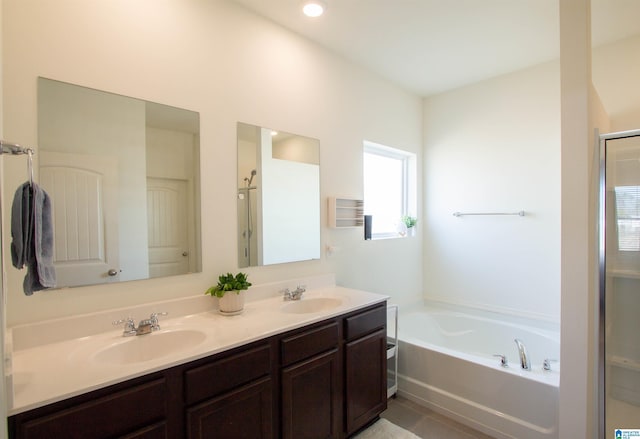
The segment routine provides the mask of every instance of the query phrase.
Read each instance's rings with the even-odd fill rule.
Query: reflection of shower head
[[[245,178],[244,181],[247,182],[247,186],[251,186],[252,181],[256,174],[256,170],[254,169],[251,171],[250,178]]]

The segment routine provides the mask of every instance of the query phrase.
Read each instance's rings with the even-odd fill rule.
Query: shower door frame
[[[603,134],[599,135],[599,151],[600,165],[599,169],[598,220],[598,287],[599,291],[598,298],[598,372],[598,436],[603,439],[606,437],[606,428],[605,403],[606,399],[605,376],[606,365],[605,350],[605,328],[606,268],[606,162],[607,142],[632,137],[640,137],[640,129]]]

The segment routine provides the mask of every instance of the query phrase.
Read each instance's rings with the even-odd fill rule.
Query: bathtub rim
[[[415,301],[397,304],[389,302],[390,305],[399,305],[399,309],[400,315],[416,309],[429,309],[445,311],[457,312],[465,314],[469,314],[475,317],[482,317],[491,320],[500,320],[506,318],[509,322],[517,325],[532,326],[544,330],[559,334],[561,329],[559,320],[552,319],[545,316],[523,312],[519,312],[506,308],[497,308],[473,304],[465,304],[444,300],[429,298],[423,298]]]
[[[511,362],[508,367],[502,367],[498,358],[487,357],[460,351],[428,342],[413,335],[404,333],[401,324],[403,317],[410,313],[427,312],[444,312],[486,321],[495,321],[501,324],[529,330],[538,335],[550,338],[557,343],[560,349],[560,335],[559,326],[554,331],[555,325],[533,319],[514,316],[506,316],[509,320],[505,322],[495,317],[504,317],[501,313],[483,311],[468,307],[463,307],[448,305],[426,303],[413,306],[399,307],[399,321],[398,336],[399,342],[407,343],[454,357],[458,359],[494,369],[529,380],[559,388],[560,374],[560,362],[554,362],[552,370],[548,371],[539,370],[536,366],[533,370],[523,370],[517,363]]]

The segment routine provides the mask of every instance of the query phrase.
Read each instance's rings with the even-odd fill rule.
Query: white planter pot
[[[219,299],[219,310],[220,314],[227,315],[234,315],[239,314],[243,311],[245,299],[245,294],[246,290],[242,290],[238,292],[236,291],[230,291],[226,292],[224,296]]]

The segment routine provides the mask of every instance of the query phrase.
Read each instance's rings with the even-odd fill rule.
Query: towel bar
[[[466,212],[468,213],[462,212],[453,212],[453,216],[457,217],[464,216],[518,216],[524,217],[526,211],[522,210],[517,212]]]

